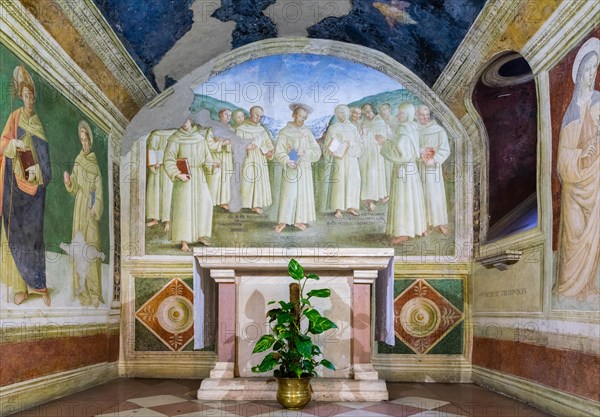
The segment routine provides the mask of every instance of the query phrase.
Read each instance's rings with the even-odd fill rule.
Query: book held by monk
[[[164,153],[164,151],[158,150],[148,150],[148,157],[147,166],[151,166],[160,165],[163,163]]]
[[[348,143],[344,141],[340,141],[339,139],[335,138],[334,138],[329,145],[328,149],[332,154],[334,157],[339,158],[344,158],[346,152],[348,148]]]
[[[296,149],[291,149],[288,155],[290,162],[296,163],[299,161],[300,157]]]
[[[180,158],[176,160],[176,165],[181,174],[187,175],[189,179],[191,177],[189,163],[187,158]]]

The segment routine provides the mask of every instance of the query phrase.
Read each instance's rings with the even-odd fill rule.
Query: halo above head
[[[293,112],[299,108],[305,109],[304,110],[309,114],[313,112],[313,108],[303,103],[292,103],[289,105],[289,109]]]
[[[87,131],[90,141],[90,146],[93,145],[94,139],[92,130],[88,122],[84,120],[81,120],[78,124],[78,133],[82,130],[80,129],[84,129]]]
[[[36,90],[35,85],[31,76],[23,64],[22,64],[15,67],[13,71],[13,84],[14,92],[16,96],[20,96],[21,92],[21,88],[25,85],[31,88],[34,95],[36,95]]]
[[[600,39],[593,37],[586,41],[579,50],[574,61],[572,69],[572,78],[574,83],[578,82],[577,81],[577,75],[581,62],[586,55],[591,52],[595,52],[598,58],[600,59]]]

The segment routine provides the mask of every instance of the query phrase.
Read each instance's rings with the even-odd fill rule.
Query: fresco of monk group
[[[199,87],[190,111],[173,128],[151,132],[146,139],[146,219],[147,253],[188,253],[192,246],[281,245],[345,247],[355,246],[403,248],[413,254],[435,251],[453,255],[453,198],[452,147],[445,129],[416,95],[377,71],[339,59],[325,65],[340,67],[327,77],[319,76],[323,93],[317,102],[315,83],[310,84],[309,75],[295,67],[305,65],[306,57],[288,57],[284,62],[251,62],[244,68],[230,70]],[[259,103],[260,82],[253,80],[241,84],[231,83],[232,75],[241,80],[248,72],[281,81],[282,93],[279,98],[276,87]],[[357,71],[361,71],[361,79],[372,79],[359,85],[344,82]],[[243,92],[250,82],[256,93]],[[346,74],[334,83],[336,72]],[[220,100],[231,94],[233,101]],[[349,91],[339,92],[345,84]]]

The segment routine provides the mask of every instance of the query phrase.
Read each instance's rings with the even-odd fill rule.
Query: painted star
[[[390,4],[379,2],[374,2],[373,7],[377,8],[381,12],[385,18],[391,30],[396,24],[418,24],[410,15],[406,10],[410,5],[410,3],[403,1],[396,0],[392,0]]]

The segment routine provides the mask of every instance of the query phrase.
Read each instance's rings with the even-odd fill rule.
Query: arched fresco
[[[383,63],[366,65],[344,56],[326,55],[308,50],[275,53],[247,54],[225,68],[199,69],[200,77],[195,72],[151,103],[132,122],[126,136],[125,148],[137,137],[132,151],[139,152],[139,192],[144,205],[137,208],[136,220],[145,237],[145,255],[181,255],[196,246],[290,246],[334,248],[345,247],[395,247],[399,256],[457,258],[466,248],[457,243],[457,180],[462,181],[463,168],[456,164],[463,159],[460,135],[454,118],[419,79],[404,68],[392,70]]]

